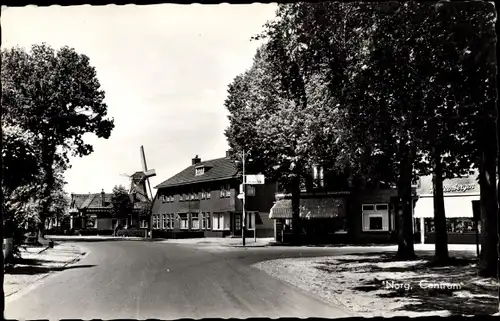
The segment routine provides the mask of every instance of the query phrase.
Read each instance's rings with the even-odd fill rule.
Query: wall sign
[[[453,194],[466,193],[479,194],[480,189],[477,180],[477,174],[473,175],[457,178],[443,180],[443,194]],[[427,176],[420,177],[421,184],[417,189],[417,195],[432,195],[434,191],[433,189],[432,174]]]
[[[473,190],[476,188],[475,184],[454,184],[456,185],[451,185],[443,186],[443,192],[446,193],[462,193]],[[433,193],[433,188],[431,187],[429,192],[432,193]]]

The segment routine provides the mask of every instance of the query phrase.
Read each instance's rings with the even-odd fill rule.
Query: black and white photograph
[[[497,11],[494,1],[446,1],[370,2],[322,1],[278,3],[148,4],[2,5],[1,10],[1,184],[3,316],[8,320],[113,319],[300,318],[500,316],[500,179],[500,130],[497,67],[499,53]]]

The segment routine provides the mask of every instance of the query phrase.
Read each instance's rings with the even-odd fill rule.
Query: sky
[[[44,7],[2,8],[2,48],[20,46],[28,49],[33,44],[45,43],[55,48],[68,46],[89,57],[106,96],[108,115],[114,118],[115,126],[109,139],[98,139],[93,135],[87,135],[85,141],[94,145],[94,152],[88,156],[70,159],[71,168],[65,173],[67,193],[97,193],[103,189],[109,193],[116,184],[129,187],[130,181],[125,175],[141,170],[140,145],[144,146],[148,169],[155,168],[157,176],[150,179],[153,187],[191,165],[191,159],[197,155],[203,160],[224,157],[229,145],[223,133],[228,124],[227,112],[223,104],[227,94],[227,87],[234,77],[250,68],[258,43],[249,39],[263,30],[263,25],[275,16],[276,4],[229,5],[185,5],[163,4],[144,6],[100,6]]]

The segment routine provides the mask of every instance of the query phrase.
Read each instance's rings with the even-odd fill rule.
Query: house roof
[[[202,182],[213,181],[238,177],[239,171],[233,159],[224,157],[216,159],[204,161],[188,167],[182,171],[156,186],[155,187],[156,189],[175,186],[191,184]],[[199,168],[201,166],[206,166],[205,171],[203,175],[195,176],[195,168]]]
[[[101,197],[101,193],[91,193],[87,194],[72,194],[72,199],[71,206],[80,209],[86,208],[89,209],[99,208],[103,208],[102,203]],[[103,207],[111,207],[111,200],[112,194],[104,194],[105,206]]]

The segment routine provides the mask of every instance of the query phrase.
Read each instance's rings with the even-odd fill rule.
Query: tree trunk
[[[399,223],[398,228],[398,246],[397,257],[403,259],[412,259],[417,258],[414,251],[413,220],[413,199],[411,186],[412,170],[412,156],[409,148],[403,140],[400,144],[400,170],[398,184],[398,194],[399,200],[403,205],[403,209],[402,213],[398,213],[398,219]]]
[[[3,189],[4,188],[0,189],[0,205],[2,206],[2,210],[0,214],[1,216],[2,226],[0,229],[0,237],[3,245],[4,237],[4,224],[6,211],[4,211],[4,196]],[[0,291],[0,307],[2,311],[2,315],[4,318],[5,302],[5,294],[3,285],[4,283],[4,273],[0,273],[0,281],[2,285]],[[5,259],[2,252],[1,260],[2,266],[5,266]],[[10,231],[13,232],[13,229]]]
[[[443,177],[441,155],[437,148],[434,148],[433,153],[433,175],[432,179],[433,183],[433,193],[434,213],[435,235],[436,238],[435,243],[435,262],[442,264],[446,264],[449,260],[447,241],[447,232],[445,211],[443,189]]]
[[[495,123],[488,119],[483,125],[484,135],[482,141],[480,180],[481,225],[481,236],[480,275],[486,277],[493,277],[497,275],[497,271],[498,251],[497,253],[498,241],[497,227],[498,221],[498,209],[496,185],[496,164],[497,148]]]
[[[52,195],[54,184],[54,169],[53,171],[54,156],[55,152],[51,152],[49,148],[43,148],[44,152],[42,158],[43,158],[44,166],[43,164],[44,175],[42,191],[41,200],[41,204],[39,212],[39,224],[37,224],[37,237],[42,243],[44,239],[45,227],[45,223],[46,219],[49,215],[50,209],[52,202]]]
[[[291,190],[292,204],[292,244],[298,244],[299,242],[301,224],[300,223],[300,179],[298,176],[292,180]]]

